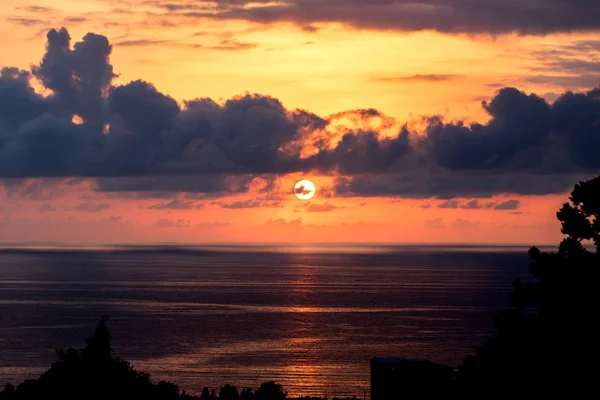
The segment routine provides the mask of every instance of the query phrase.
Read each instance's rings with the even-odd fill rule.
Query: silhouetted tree
[[[240,394],[240,400],[253,400],[254,398],[254,394],[252,390],[252,388],[245,388],[244,390],[243,388]]]
[[[0,396],[4,400],[35,400],[50,399],[73,400],[104,400],[108,399],[121,400],[141,399],[148,400],[178,400],[180,396],[178,386],[163,381],[156,385],[151,383],[149,374],[137,371],[126,361],[111,356],[110,335],[106,326],[109,316],[103,316],[96,328],[93,335],[86,340],[87,346],[80,350],[70,348],[66,350],[62,349],[57,351],[58,359],[39,379],[24,381],[15,389],[11,386],[7,386]]]
[[[287,392],[284,391],[282,385],[278,384],[272,381],[262,383],[259,389],[257,389],[254,398],[256,400],[283,400],[287,398]]]
[[[514,395],[552,396],[558,393],[581,391],[591,387],[593,380],[589,361],[596,359],[599,354],[598,339],[599,330],[596,326],[595,316],[600,304],[598,293],[600,273],[600,259],[598,255],[600,240],[600,177],[576,185],[570,197],[570,203],[565,204],[557,214],[566,237],[561,243],[557,253],[544,253],[534,247],[530,249],[529,256],[531,260],[530,271],[536,281],[527,283],[516,280],[511,298],[513,308],[497,317],[495,322],[499,335],[478,348],[475,356],[468,356],[459,368],[458,381],[462,391],[475,397]],[[584,241],[592,241],[597,248],[593,252],[585,249]]]
[[[228,384],[224,385],[226,386],[220,388],[219,395],[219,399],[222,400],[238,400],[240,396],[239,395],[237,388]]]
[[[202,391],[200,396],[200,400],[213,400],[214,398],[209,391],[209,389],[208,387],[204,387]]]
[[[16,395],[16,391],[14,386],[10,384],[6,384],[5,388],[4,389],[0,394],[0,400],[12,400],[14,399]]]
[[[109,362],[111,357],[112,348],[111,347],[111,336],[106,324],[111,317],[107,315],[103,315],[95,330],[94,334],[90,337],[85,339],[87,345],[83,350],[83,357],[90,362]]]

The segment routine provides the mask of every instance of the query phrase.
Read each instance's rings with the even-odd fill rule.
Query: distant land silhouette
[[[587,398],[598,392],[595,382],[599,339],[596,317],[600,299],[598,292],[600,269],[600,177],[575,185],[568,202],[557,213],[565,238],[560,245],[557,253],[544,253],[534,247],[529,250],[530,271],[535,280],[527,283],[515,279],[511,309],[496,317],[497,336],[477,348],[475,354],[467,356],[454,374],[451,384],[443,387],[442,393],[463,398],[540,398],[561,395],[572,399],[585,392]],[[37,379],[24,381],[16,387],[8,384],[0,394],[0,400],[22,400],[61,399],[65,400],[136,399],[162,400],[191,399],[229,399],[282,400],[289,397],[282,386],[273,381],[262,383],[258,389],[246,388],[240,390],[228,384],[218,389],[205,388],[199,396],[191,395],[169,382],[152,383],[149,374],[137,371],[129,362],[113,356],[107,323],[110,317],[106,314],[100,320],[93,334],[85,340],[86,346],[81,349],[68,348],[57,351],[58,360]],[[427,398],[426,393],[436,393],[436,399],[441,395],[439,388],[429,386],[437,377],[416,374],[416,367],[429,373],[422,363],[418,362],[397,376],[419,376],[418,384],[409,381],[404,388],[392,382],[390,392],[381,394],[381,398],[391,399],[410,398]],[[431,374],[447,376],[447,367],[430,367]],[[590,241],[595,247],[590,250],[585,246]]]

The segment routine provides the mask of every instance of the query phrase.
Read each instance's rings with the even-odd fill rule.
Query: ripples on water
[[[82,345],[82,338],[90,334],[101,314],[110,313],[114,353],[133,362],[138,369],[152,373],[154,380],[169,380],[192,392],[229,383],[242,387],[257,387],[261,381],[275,380],[284,385],[291,395],[362,395],[369,387],[369,359],[375,356],[418,357],[457,366],[468,353],[492,334],[492,317],[506,306],[514,277],[527,277],[527,248],[409,246],[223,246],[175,248],[137,247],[133,248],[2,250],[0,259],[0,384],[36,377],[55,360],[53,348]]]

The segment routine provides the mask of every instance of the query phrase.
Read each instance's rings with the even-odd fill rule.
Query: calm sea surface
[[[154,380],[170,380],[190,392],[198,392],[205,386],[218,388],[227,382],[240,387],[257,387],[261,381],[275,380],[284,385],[291,395],[362,395],[369,387],[369,359],[375,356],[417,357],[457,366],[469,352],[493,333],[492,316],[507,306],[513,278],[528,278],[527,248],[410,246],[284,246],[272,247],[214,246],[187,248],[118,248],[90,251],[45,250],[31,251],[0,250],[0,385],[38,376],[55,360],[54,348],[82,345],[102,314],[111,314],[110,326],[115,354],[132,362],[138,369],[151,373]]]

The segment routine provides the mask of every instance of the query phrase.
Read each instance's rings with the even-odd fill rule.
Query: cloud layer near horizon
[[[564,93],[552,105],[541,97],[511,88],[500,89],[491,101],[482,104],[490,119],[485,125],[444,121],[439,115],[424,119],[418,131],[406,125],[390,136],[380,126],[391,127],[390,119],[373,109],[347,111],[326,118],[303,110],[288,110],[278,99],[258,94],[235,97],[222,104],[202,97],[180,104],[148,83],[140,80],[116,87],[112,83],[115,73],[110,61],[112,47],[106,37],[91,33],[72,46],[68,31],[62,29],[49,31],[46,52],[41,62],[27,71],[4,67],[0,74],[0,179],[87,177],[96,179],[96,190],[107,192],[241,193],[246,191],[257,176],[263,178],[269,188],[277,176],[298,172],[335,176],[335,192],[337,196],[484,197],[500,193],[543,194],[564,192],[576,179],[600,172],[597,150],[600,146],[600,88],[584,93]],[[32,89],[32,78],[38,79],[52,94],[44,97]],[[333,122],[346,117],[359,122],[342,128]],[[389,121],[374,128],[371,120]]]

